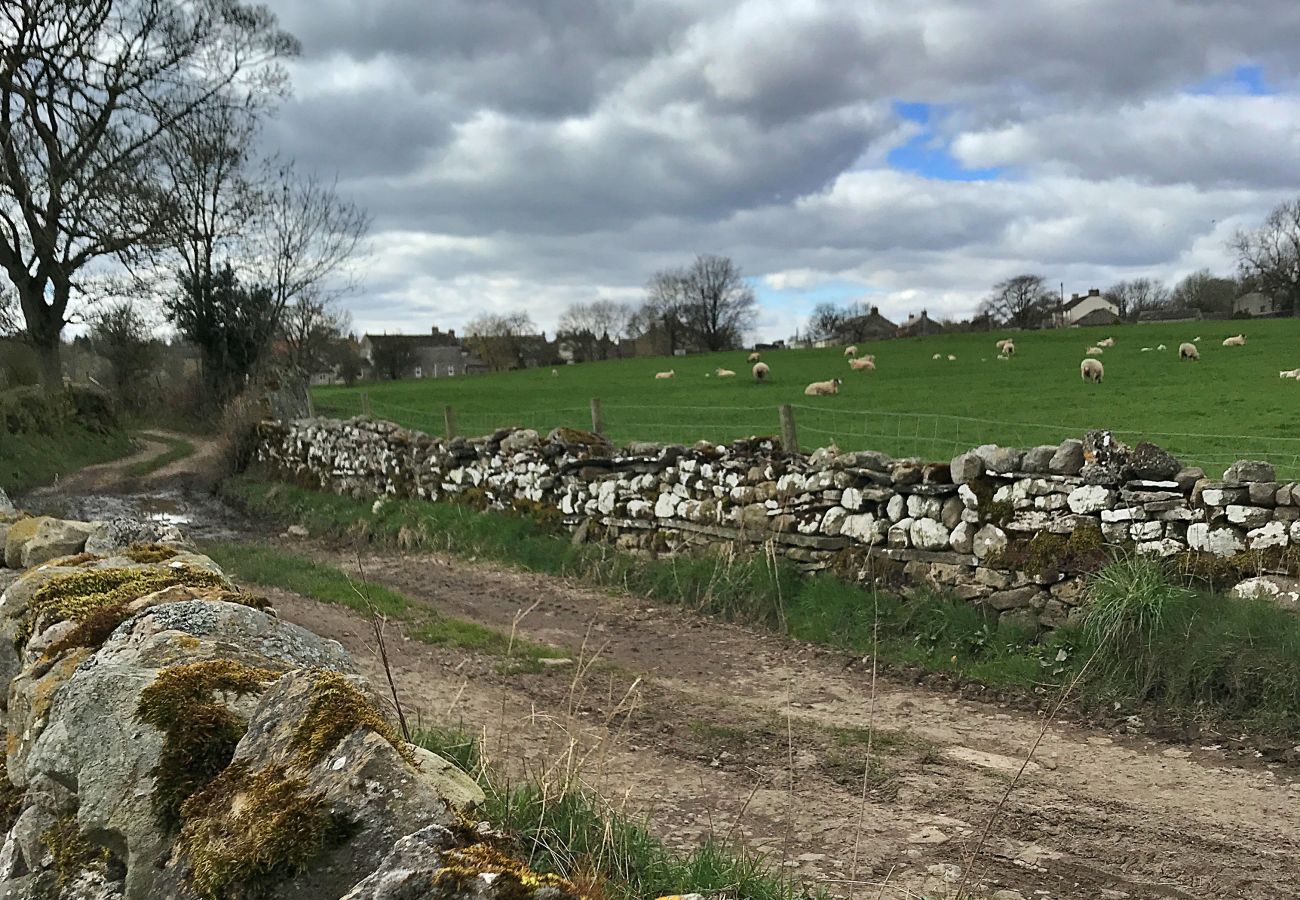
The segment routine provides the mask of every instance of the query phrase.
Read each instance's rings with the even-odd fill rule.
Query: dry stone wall
[[[1279,483],[1266,462],[1241,461],[1214,479],[1147,442],[1130,448],[1103,430],[1055,445],[1023,449],[985,445],[941,463],[892,458],[882,453],[820,449],[807,456],[783,453],[776,438],[752,438],[725,445],[611,444],[596,434],[560,428],[545,436],[528,429],[502,430],[482,438],[443,440],[381,421],[315,419],[263,424],[259,458],[286,477],[357,498],[383,496],[472,502],[480,506],[556,514],[584,540],[604,539],[629,552],[676,552],[717,542],[767,544],[806,569],[836,567],[862,580],[900,580],[937,586],[1029,625],[1052,627],[1065,620],[1082,600],[1081,574],[1115,548],[1164,557],[1202,556],[1231,562],[1223,569],[1261,575],[1286,572],[1300,543],[1300,485]]]

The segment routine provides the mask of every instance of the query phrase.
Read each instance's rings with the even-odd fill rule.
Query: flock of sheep
[[[1079,372],[1085,382],[1100,384],[1104,376],[1104,366],[1098,357],[1115,345],[1114,337],[1108,337],[1087,348]],[[858,346],[848,346],[843,351],[850,367],[853,371],[874,371],[876,367],[874,355],[858,356]],[[824,396],[838,394],[842,379],[834,378],[829,380],[809,383],[803,392],[807,396]],[[752,364],[752,377],[759,382],[767,380],[770,374],[769,366],[761,360],[761,355],[755,351],[748,356],[747,362]],[[1178,349],[1180,361],[1199,361],[1200,355],[1197,345],[1202,339],[1198,336],[1193,341],[1181,343]],[[1013,340],[1008,338],[996,341],[999,362],[1013,357],[1017,351]],[[1221,344],[1225,347],[1245,346],[1246,340],[1243,333],[1225,339]],[[719,366],[712,374],[719,378],[735,377],[737,372]],[[1292,370],[1279,372],[1279,377],[1300,380],[1300,367]],[[670,379],[675,377],[675,370],[655,373],[655,379]],[[1161,344],[1154,348],[1144,346],[1140,352],[1165,351],[1167,345]],[[938,360],[945,358],[943,354],[935,353],[931,359]],[[947,360],[956,361],[956,356],[948,353]]]

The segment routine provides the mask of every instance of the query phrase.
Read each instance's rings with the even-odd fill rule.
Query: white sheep
[[[1114,337],[1109,337],[1098,342],[1097,346],[1105,348],[1109,348],[1114,346],[1115,342]]]
[[[747,362],[750,363],[756,363],[761,360],[761,356],[759,352],[753,352],[748,355]]]
[[[1180,361],[1184,360],[1199,361],[1199,351],[1195,344],[1190,342],[1182,342],[1179,347],[1179,357]]]
[[[770,371],[769,367],[766,363],[758,362],[752,367],[752,373],[754,380],[762,382],[768,378]]]
[[[1194,338],[1194,343],[1198,343],[1202,340],[1201,336],[1198,336]]]
[[[825,396],[838,394],[839,387],[842,383],[842,379],[837,378],[827,381],[810,383],[805,389],[804,394],[807,396]]]
[[[1167,349],[1166,345],[1162,343],[1158,345],[1156,349],[1159,351],[1164,351]]]
[[[1141,348],[1140,352],[1151,352],[1153,348],[1149,347],[1145,347]]]
[[[1001,357],[1009,357],[1014,355],[1016,351],[1015,345],[1013,339],[1006,339],[997,343]]]
[[[943,357],[940,353],[935,353],[932,357],[933,360],[939,360]]]
[[[1003,350],[1005,345],[1013,343],[1013,339],[1001,339],[996,342],[995,346],[999,351]]]
[[[1279,372],[1279,377],[1286,379],[1291,379],[1300,380],[1300,367],[1292,370]]]
[[[954,361],[958,358],[954,355],[950,354],[948,355],[947,356],[947,360],[950,361]]]
[[[869,357],[855,358],[848,360],[850,368],[856,371],[875,371],[874,357],[868,356]]]
[[[1080,365],[1081,378],[1085,381],[1100,384],[1102,381],[1104,373],[1104,367],[1100,360],[1089,358],[1082,361]]]
[[[854,357],[858,354],[858,349],[856,345],[850,345],[844,349],[843,354],[846,357]]]
[[[1098,356],[1104,353],[1103,349],[1099,346],[1094,345],[1088,348],[1085,352],[1086,355],[1091,356]]]
[[[663,372],[659,372],[654,375],[656,380],[661,380],[670,379],[675,377],[675,370],[670,370]]]
[[[1244,346],[1246,343],[1246,339],[1243,333],[1227,338],[1222,342],[1223,346],[1227,347]]]
[[[553,368],[551,373],[553,377],[558,377],[558,370]]]
[[[715,371],[716,376],[719,378],[726,378],[733,377],[737,374],[735,371],[719,367]]]

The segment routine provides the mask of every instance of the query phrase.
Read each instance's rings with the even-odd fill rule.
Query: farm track
[[[464,725],[481,732],[487,757],[511,778],[528,773],[583,781],[634,817],[647,816],[666,843],[688,851],[708,835],[737,838],[792,874],[846,896],[945,899],[1041,727],[1034,714],[964,699],[888,676],[878,677],[873,705],[870,670],[862,660],[626,596],[615,596],[566,581],[433,554],[363,553],[308,540],[294,550],[399,590],[424,613],[458,616],[569,651],[577,665],[537,671],[504,665],[502,659],[413,641],[390,623],[388,650],[400,696],[409,713],[426,722]],[[1255,762],[1230,761],[1216,749],[1174,745],[1061,723],[1048,728],[1035,759],[993,823],[975,870],[979,896],[1093,900],[1104,898],[1241,898],[1272,900],[1300,897],[1300,785],[1295,772]],[[108,464],[37,498],[91,509],[147,507],[160,495],[173,496],[198,519],[221,514],[223,535],[264,543],[269,535],[197,493],[216,448],[201,441],[194,456],[139,483],[121,476],[138,457]],[[284,618],[340,641],[377,683],[384,678],[367,621],[348,609],[265,588]],[[868,729],[876,761],[863,803],[862,782]]]
[[[488,754],[514,772],[572,770],[635,815],[648,815],[667,842],[687,849],[707,834],[733,834],[800,876],[848,895],[856,847],[861,896],[910,896],[944,898],[1041,727],[1035,715],[965,700],[886,677],[878,678],[873,720],[869,668],[838,654],[627,597],[612,596],[549,577],[518,573],[434,555],[365,554],[360,560],[366,578],[401,591],[428,611],[461,617],[571,651],[577,667],[514,673],[498,660],[401,638],[396,630],[389,647],[400,695],[421,717],[443,723],[459,721],[483,731]],[[1011,888],[1027,898],[1292,898],[1300,895],[1300,786],[1289,771],[1227,761],[1215,750],[1164,744],[1055,723],[993,827],[976,869],[985,892]],[[365,620],[355,614],[280,591],[268,591],[285,617],[341,641],[373,678],[382,678]],[[356,574],[359,560],[352,552],[306,543],[301,551]],[[873,722],[879,765],[861,805],[866,729]]]

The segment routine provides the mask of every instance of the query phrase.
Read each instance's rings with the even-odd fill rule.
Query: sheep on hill
[[[656,373],[654,377],[657,380],[663,380],[670,379],[675,377],[675,370],[670,370]]]
[[[868,356],[859,358],[853,358],[848,361],[850,368],[856,371],[875,371],[874,356]]]
[[[1094,383],[1101,384],[1104,373],[1104,367],[1100,360],[1093,358],[1089,358],[1082,361],[1080,365],[1081,376],[1084,381]]]
[[[858,354],[858,349],[855,345],[851,345],[844,349],[843,354],[846,357],[854,357]]]
[[[726,378],[733,377],[737,374],[735,371],[719,367],[720,368],[715,369],[715,373],[718,378]]]
[[[1015,345],[1013,339],[1004,339],[997,342],[996,346],[1001,357],[1013,356],[1016,351]]]
[[[1286,379],[1294,379],[1300,381],[1300,367],[1292,370],[1279,372],[1279,377]]]
[[[1199,361],[1199,351],[1196,345],[1190,342],[1182,342],[1179,347],[1179,357],[1180,361],[1184,360]]]
[[[753,378],[757,381],[763,382],[768,378],[770,371],[769,367],[766,363],[758,362],[753,366],[752,371]]]
[[[1103,354],[1104,350],[1099,346],[1095,345],[1088,348],[1085,352],[1086,355],[1091,356],[1098,356]]]
[[[1110,348],[1114,346],[1115,342],[1113,337],[1109,337],[1098,342],[1097,346],[1105,348]]]
[[[1244,334],[1238,334],[1238,335],[1227,338],[1221,343],[1225,347],[1230,347],[1243,346],[1247,343]]]
[[[749,354],[747,358],[747,363],[756,363],[761,360],[761,356],[759,352],[756,351]]]
[[[841,379],[836,378],[826,381],[810,383],[805,389],[804,394],[807,396],[825,396],[838,394],[839,387],[842,383]]]

